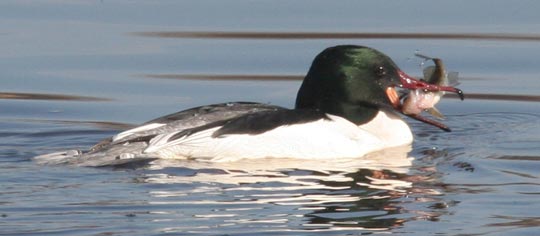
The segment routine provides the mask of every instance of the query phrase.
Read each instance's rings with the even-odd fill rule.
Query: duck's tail
[[[66,150],[68,151],[63,151],[46,154],[40,155],[33,158],[33,160],[40,164],[50,165],[69,164],[71,160],[75,159],[80,156],[83,155],[83,151],[79,150]]]
[[[38,164],[53,165],[63,165],[61,164],[69,165],[93,167],[132,167],[136,167],[147,164],[158,157],[147,154],[141,152],[147,147],[147,144],[143,142],[136,142],[134,143],[128,143],[121,145],[113,145],[97,152],[76,150],[61,151],[37,156],[33,158]]]

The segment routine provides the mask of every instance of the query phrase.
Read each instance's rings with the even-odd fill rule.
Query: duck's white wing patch
[[[127,137],[131,136],[135,134],[154,129],[155,129],[163,126],[167,124],[159,123],[152,123],[144,125],[131,129],[127,130],[117,134],[112,137],[112,141],[115,142],[119,140],[121,140]]]
[[[158,153],[165,157],[174,156],[178,156],[178,158],[185,157],[191,157],[189,150],[204,146],[204,142],[208,142],[208,139],[212,139],[212,134],[218,129],[222,127],[220,126],[204,130],[191,134],[187,134],[173,140],[169,140],[174,136],[184,131],[173,132],[159,135],[149,141],[149,145],[144,151],[144,153]],[[177,154],[168,153],[172,151]]]
[[[154,153],[163,158],[194,158],[215,161],[232,161],[247,158],[282,157],[315,159],[328,158],[359,157],[369,152],[382,149],[384,144],[378,138],[345,119],[337,116],[328,115],[329,119],[320,119],[312,122],[282,126],[256,135],[248,134],[228,134],[213,138],[212,134],[221,127],[216,127],[191,134],[169,141],[177,132],[160,135],[151,140],[144,153]]]

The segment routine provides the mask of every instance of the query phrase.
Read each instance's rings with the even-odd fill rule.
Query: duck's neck
[[[358,125],[366,124],[370,122],[377,116],[380,111],[379,108],[372,106],[367,104],[363,105],[344,103],[337,103],[338,105],[331,108],[323,109],[322,111],[332,114],[338,115],[345,118],[350,121]]]
[[[326,113],[339,116],[344,118],[355,124],[360,125],[367,123],[374,119],[379,112],[379,108],[368,104],[353,104],[339,101],[335,101],[335,99],[317,100],[312,100],[310,101],[301,99],[301,96],[298,96],[295,109],[312,109],[320,111]]]
[[[358,125],[366,123],[373,119],[379,111],[378,107],[367,102],[362,102],[358,99],[353,99],[350,91],[346,86],[345,77],[341,76],[335,76],[332,71],[325,70],[319,71],[317,66],[312,66],[305,78],[298,92],[295,107],[297,109],[312,109],[342,117]]]

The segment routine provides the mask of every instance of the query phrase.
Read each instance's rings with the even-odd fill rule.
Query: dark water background
[[[540,3],[536,1],[343,1],[329,3],[322,1],[0,1],[0,235],[369,235],[538,235],[540,231],[540,60]],[[444,59],[447,69],[460,72],[461,86],[468,96],[464,103],[450,96],[438,105],[454,132],[446,133],[410,120],[416,140],[408,157],[390,152],[361,159],[318,162],[287,160],[246,161],[239,163],[202,163],[186,161],[159,161],[143,168],[85,168],[69,166],[44,166],[31,161],[32,156],[66,149],[87,148],[99,140],[131,126],[159,116],[198,105],[228,101],[256,101],[291,107],[301,79],[314,56],[323,49],[338,44],[358,44],[374,47],[390,55],[403,70],[412,75],[421,76],[419,61],[412,58],[415,51]]]

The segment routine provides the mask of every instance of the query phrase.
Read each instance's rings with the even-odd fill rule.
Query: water
[[[474,1],[452,2],[413,1],[394,3],[342,1],[331,5],[321,1],[280,1],[276,2],[216,1],[149,2],[144,1],[72,1],[51,0],[34,2],[2,1],[0,7],[0,73],[1,79],[0,110],[0,235],[356,235],[379,234],[415,235],[538,235],[540,228],[540,175],[540,115],[538,67],[540,21],[537,2]],[[243,100],[262,102],[291,107],[302,76],[315,55],[324,48],[338,44],[358,44],[372,46],[388,54],[409,74],[421,75],[419,61],[410,59],[416,50],[427,55],[443,58],[448,69],[460,72],[462,88],[468,96],[464,102],[449,97],[438,104],[453,132],[449,133],[409,120],[415,134],[415,144],[406,157],[401,150],[390,150],[360,159],[318,162],[277,159],[228,163],[203,163],[192,161],[158,161],[149,166],[136,165],[99,168],[39,165],[30,159],[35,155],[68,149],[85,149],[102,139],[138,123],[179,110],[204,104]]]

